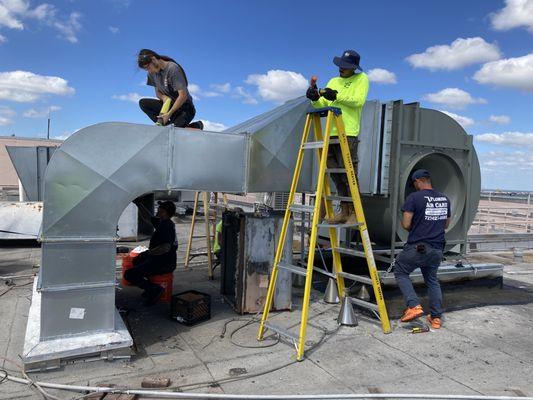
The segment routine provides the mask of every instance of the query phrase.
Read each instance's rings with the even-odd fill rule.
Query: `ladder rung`
[[[294,204],[290,205],[290,210],[294,212],[311,213],[315,212],[314,211],[314,206],[304,205],[297,204]]]
[[[366,258],[366,255],[364,251],[361,251],[353,249],[343,248],[339,247],[335,247],[334,250],[340,253],[344,254],[349,255]]]
[[[322,223],[318,224],[318,227],[323,228],[335,228],[339,229],[356,228],[360,226],[361,225],[360,223],[346,224],[338,224],[330,223],[324,222],[326,223]]]
[[[266,328],[271,330],[279,334],[279,335],[293,339],[294,341],[298,341],[299,339],[298,335],[280,327],[269,323],[265,321],[264,325]]]
[[[313,267],[313,270],[318,273],[322,274],[331,278],[336,279],[336,275],[333,273],[317,267]]]
[[[306,276],[308,271],[304,268],[290,264],[282,262],[278,262],[278,268],[286,270],[299,275]]]
[[[328,173],[346,173],[346,169],[344,168],[327,168],[325,172]]]
[[[347,196],[343,196],[329,195],[331,196],[326,196],[326,199],[332,201],[332,200],[334,201],[335,200],[349,202],[353,202],[353,200],[351,197]]]
[[[376,304],[369,302],[356,298],[351,297],[349,298],[352,303],[364,308],[373,310],[377,312],[379,311],[377,304]]]
[[[312,142],[307,142],[302,145],[302,149],[312,149],[323,148],[324,144],[324,142],[322,141],[314,141]]]
[[[372,285],[372,279],[368,277],[364,276],[351,274],[343,271],[342,272],[338,272],[337,275],[346,279],[347,279],[358,282],[363,283],[370,285]]]
[[[332,144],[340,144],[340,140],[339,139],[335,139],[331,138],[329,143]]]

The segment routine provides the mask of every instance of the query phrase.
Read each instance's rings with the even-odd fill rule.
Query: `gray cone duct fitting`
[[[46,170],[42,235],[42,263],[29,314],[23,357],[26,366],[47,367],[62,358],[102,352],[129,347],[132,339],[115,311],[115,242],[117,221],[124,208],[136,197],[155,190],[182,189],[244,193],[251,192],[289,191],[308,105],[307,99],[299,98],[221,133],[123,123],[107,123],[91,126],[75,133],[56,150]],[[464,242],[477,205],[480,185],[479,166],[471,139],[454,120],[440,112],[419,108],[417,104],[405,105],[400,101],[382,104],[374,100],[366,104],[363,113],[359,152],[359,178],[371,238],[381,243],[394,243],[407,237],[398,224],[399,208],[409,190],[406,185],[409,174],[414,168],[425,167],[433,174],[435,186],[451,197],[454,215],[447,239],[452,244]],[[306,156],[298,191],[314,191],[314,158]]]
[[[338,304],[340,301],[338,296],[338,292],[336,280],[332,278],[329,278],[324,297],[324,302],[331,304]]]

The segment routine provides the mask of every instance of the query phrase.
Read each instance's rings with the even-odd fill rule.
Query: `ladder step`
[[[331,138],[329,143],[332,144],[340,144],[340,140],[338,139]]]
[[[379,311],[377,304],[376,304],[369,302],[356,298],[351,297],[349,298],[351,302],[351,303],[355,304],[363,308],[369,309],[373,310],[377,312]]]
[[[336,224],[324,222],[317,225],[320,228],[334,228],[341,229],[356,228],[362,225],[360,223],[346,224]]]
[[[343,196],[329,195],[331,196],[326,196],[326,199],[332,201],[339,200],[337,201],[353,202],[353,200],[351,197],[347,196]]]
[[[317,267],[313,267],[313,270],[316,272],[334,279],[336,279],[336,277],[335,273],[330,272],[323,269]]]
[[[346,169],[344,168],[327,168],[325,172],[328,173],[346,173]]]
[[[314,211],[314,206],[305,205],[297,204],[294,204],[290,205],[290,210],[294,212],[311,213],[315,212]]]
[[[312,149],[323,148],[324,146],[324,142],[322,141],[315,141],[311,142],[307,142],[303,144],[301,148],[304,149]]]
[[[337,275],[346,279],[347,279],[358,282],[363,283],[370,285],[372,285],[372,281],[371,278],[364,276],[351,274],[343,271],[342,272],[338,272]]]
[[[298,275],[306,276],[308,271],[304,268],[290,264],[282,262],[278,262],[278,268],[286,270]]]
[[[344,254],[349,255],[366,258],[366,255],[364,251],[360,251],[358,250],[345,248],[339,247],[335,247],[334,250],[340,253]]]
[[[266,322],[265,321],[264,325],[266,328],[271,330],[279,334],[279,335],[293,339],[294,341],[298,341],[299,339],[298,335],[276,325]]]

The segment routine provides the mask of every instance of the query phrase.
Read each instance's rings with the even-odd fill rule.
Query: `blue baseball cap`
[[[425,169],[419,169],[415,171],[414,171],[411,176],[411,180],[414,182],[416,179],[425,178],[430,178],[430,176],[429,172]]]

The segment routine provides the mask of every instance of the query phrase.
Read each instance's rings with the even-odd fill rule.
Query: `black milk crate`
[[[179,322],[190,326],[202,321],[209,320],[211,316],[210,309],[210,302],[211,298],[210,295],[193,290],[189,290],[172,296],[171,305],[171,319],[176,320]]]

